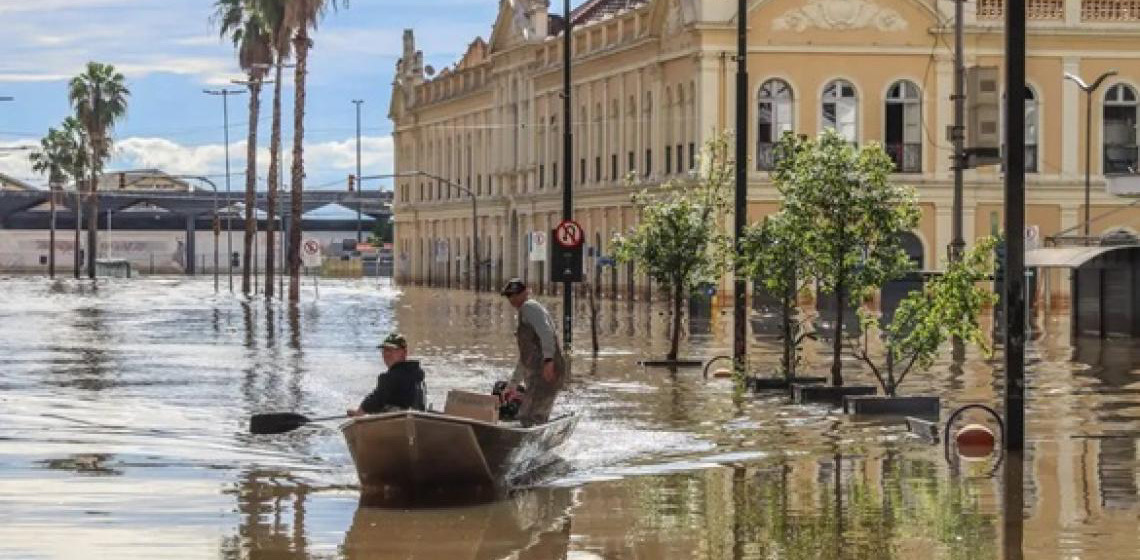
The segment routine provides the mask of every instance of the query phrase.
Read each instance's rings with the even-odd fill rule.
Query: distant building
[[[179,177],[173,176],[159,169],[142,169],[107,172],[100,176],[97,190],[101,192],[126,191],[181,192],[187,192],[199,190],[187,180]],[[75,186],[74,183],[67,185],[66,190],[74,190]]]
[[[470,277],[473,251],[470,200],[446,183],[412,176],[417,171],[435,174],[474,192],[478,199],[479,261],[497,282],[512,276],[547,277],[544,263],[527,254],[527,234],[549,230],[561,220],[563,156],[561,5],[544,0],[502,1],[488,41],[474,37],[462,59],[438,73],[425,66],[410,29],[405,34],[403,55],[396,68],[389,114],[394,126],[395,203],[395,248],[399,281],[450,284]],[[896,164],[894,180],[917,188],[923,218],[905,242],[923,269],[941,269],[951,240],[953,183],[947,130],[953,117],[953,3],[924,0],[764,0],[749,3],[748,219],[754,222],[778,210],[780,198],[770,179],[774,143],[783,132],[812,135],[830,127],[857,144],[881,143]],[[687,175],[694,167],[702,145],[715,131],[734,130],[737,10],[735,0],[587,0],[573,10],[573,214],[587,231],[587,251],[611,255],[611,237],[638,223],[630,195],[647,185]],[[1085,128],[1091,124],[1092,235],[1140,226],[1140,208],[1105,191],[1104,175],[1140,169],[1137,124],[1140,113],[1140,64],[1134,39],[1140,17],[1134,0],[1058,0],[1026,3],[1029,43],[1025,116],[1026,224],[1039,227],[1040,237],[1079,233],[1084,214]],[[963,232],[967,244],[1001,226],[1003,204],[1002,171],[997,165],[965,172]],[[1002,0],[965,2],[966,64],[996,67],[1003,63]],[[1063,75],[1069,71],[1090,81],[1110,68],[1120,71],[1093,95],[1092,122],[1086,123],[1084,94]],[[625,266],[602,275],[602,290],[621,293],[645,280]]]

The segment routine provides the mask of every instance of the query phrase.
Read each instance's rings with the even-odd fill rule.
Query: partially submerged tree
[[[783,347],[783,355],[781,359],[781,373],[788,381],[796,378],[798,365],[802,358],[801,352],[803,340],[816,337],[809,327],[809,322],[798,305],[798,293],[807,287],[810,280],[805,273],[796,230],[790,227],[788,217],[781,212],[747,228],[741,245],[739,258],[742,262],[742,270],[780,302],[781,340]]]
[[[829,128],[816,139],[785,135],[778,146],[778,160],[772,176],[781,195],[788,228],[795,232],[804,272],[817,280],[823,293],[835,294],[837,306],[833,345],[832,384],[842,386],[841,361],[844,316],[848,294],[858,297],[907,271],[912,265],[900,242],[900,234],[917,226],[920,212],[912,189],[891,183],[889,179],[895,164],[877,143],[857,148]]]
[[[670,349],[666,359],[676,361],[678,354],[683,304],[691,289],[702,282],[713,281],[721,275],[731,263],[731,240],[726,233],[723,220],[730,214],[729,196],[735,175],[728,139],[721,136],[707,142],[702,151],[700,168],[697,177],[673,180],[656,188],[646,189],[634,196],[634,203],[642,208],[641,221],[627,234],[617,236],[614,241],[615,256],[619,262],[632,262],[669,293],[673,311]]]
[[[985,307],[996,301],[996,295],[986,288],[984,282],[993,269],[993,251],[997,241],[993,237],[982,238],[959,262],[951,262],[944,273],[928,282],[922,290],[913,292],[901,301],[889,325],[883,326],[880,319],[861,309],[860,314],[865,330],[873,328],[883,333],[885,352],[885,363],[880,367],[869,355],[867,338],[861,345],[852,344],[852,354],[870,367],[886,395],[896,396],[897,388],[914,368],[926,369],[932,366],[941,346],[953,336],[975,344],[988,355],[990,348],[979,322],[979,316]]]
[[[40,140],[40,147],[28,156],[34,172],[47,175],[49,183],[50,228],[49,241],[49,277],[55,277],[56,229],[56,213],[57,195],[61,191],[66,180],[70,177],[78,186],[85,178],[85,171],[88,158],[85,133],[77,120],[73,117],[68,117],[64,121],[60,129],[49,128],[47,135]],[[78,233],[76,243],[76,253],[78,256]]]

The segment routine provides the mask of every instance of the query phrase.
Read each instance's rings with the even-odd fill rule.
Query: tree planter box
[[[878,386],[866,385],[826,386],[796,383],[792,385],[792,395],[794,403],[823,403],[838,407],[842,406],[844,398],[848,396],[859,396],[876,395]]]
[[[928,396],[914,396],[898,397],[876,396],[849,396],[844,399],[844,412],[848,414],[872,415],[909,416],[924,418],[938,418],[940,409],[940,397]]]
[[[821,377],[796,377],[790,380],[782,377],[773,377],[771,378],[749,378],[747,382],[749,388],[754,391],[789,391],[794,384],[812,385],[823,384],[827,382],[827,378]]]
[[[683,359],[676,360],[640,360],[637,364],[647,367],[702,367],[705,363],[699,360]]]

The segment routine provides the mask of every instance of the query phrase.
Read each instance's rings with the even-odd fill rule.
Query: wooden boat
[[[390,496],[419,496],[462,490],[481,492],[506,488],[556,461],[553,450],[566,441],[576,426],[578,418],[572,414],[556,418],[544,424],[527,428],[512,423],[490,422],[432,412],[401,411],[358,417],[340,425],[365,494]]]

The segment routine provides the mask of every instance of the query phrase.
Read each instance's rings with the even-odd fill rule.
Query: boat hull
[[[366,492],[431,494],[435,491],[452,491],[457,488],[478,492],[487,492],[506,487],[557,459],[551,452],[569,437],[577,423],[576,416],[568,415],[539,426],[528,428],[483,422],[428,412],[402,411],[355,418],[342,425],[341,429],[355,464],[360,482]]]

